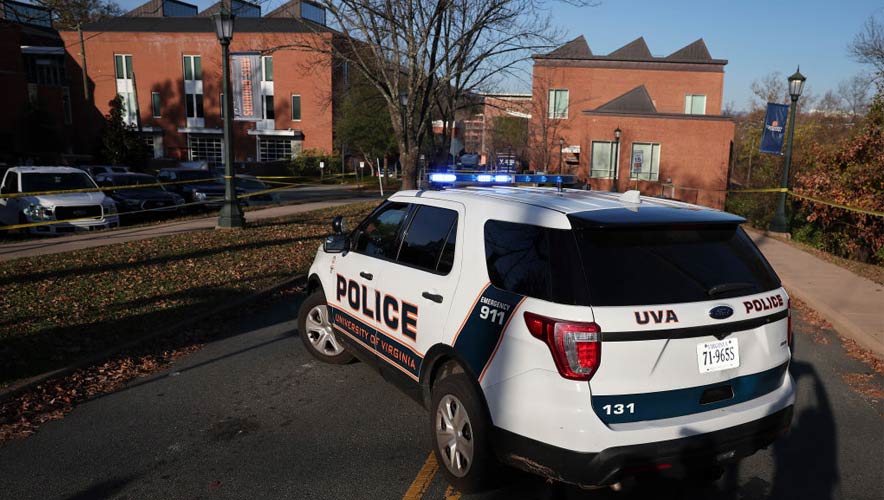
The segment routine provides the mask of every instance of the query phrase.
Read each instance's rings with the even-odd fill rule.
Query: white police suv
[[[347,363],[354,356],[377,367],[384,376],[429,409],[435,453],[451,484],[462,491],[482,490],[500,462],[555,480],[583,485],[611,485],[623,477],[663,471],[672,474],[720,469],[719,464],[745,457],[773,442],[791,423],[795,387],[788,370],[791,354],[789,298],[769,264],[739,226],[745,220],[728,213],[672,201],[622,194],[543,188],[490,186],[474,188],[398,192],[347,234],[339,217],[309,271],[309,295],[300,309],[299,333],[311,355],[330,363]]]

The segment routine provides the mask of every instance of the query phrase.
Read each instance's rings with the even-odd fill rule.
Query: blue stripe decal
[[[492,355],[509,320],[523,296],[488,285],[475,305],[458,336],[454,346],[455,351],[461,356],[477,377],[481,374]],[[486,318],[481,317],[484,310]],[[492,310],[498,311],[492,314]]]
[[[751,400],[771,392],[782,385],[787,371],[787,363],[759,373],[738,377],[727,381],[696,387],[674,390],[640,394],[610,395],[593,395],[591,399],[594,411],[605,424],[615,424],[678,417],[717,409]],[[701,396],[706,390],[731,385],[734,397],[722,401],[701,405],[700,400]]]
[[[420,368],[423,357],[411,348],[371,326],[331,305],[330,308],[330,322],[343,331],[380,355],[386,360],[410,374],[416,381],[419,376]]]

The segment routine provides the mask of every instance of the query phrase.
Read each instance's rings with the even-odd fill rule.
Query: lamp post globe
[[[783,173],[780,186],[781,190],[778,194],[777,204],[774,216],[768,229],[772,232],[783,233],[790,233],[790,227],[785,212],[785,207],[786,191],[788,188],[789,174],[791,163],[793,141],[795,126],[797,102],[803,91],[806,79],[800,72],[800,67],[795,73],[788,77],[791,104],[789,112],[789,117],[788,134],[784,162]]]
[[[222,50],[222,90],[224,97],[222,102],[224,150],[224,170],[225,190],[224,203],[219,213],[218,228],[243,228],[245,224],[243,213],[236,196],[235,177],[233,169],[233,156],[232,105],[233,97],[231,93],[229,55],[229,46],[233,36],[235,16],[228,9],[227,4],[223,3],[218,13],[212,16],[216,31]]]

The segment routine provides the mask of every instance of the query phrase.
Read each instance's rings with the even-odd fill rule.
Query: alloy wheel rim
[[[474,447],[474,439],[473,430],[469,416],[459,399],[453,395],[447,394],[441,399],[437,408],[435,422],[435,429],[437,446],[446,468],[456,477],[464,477],[469,471],[473,461]]]
[[[326,305],[316,305],[308,312],[305,323],[305,328],[307,337],[314,349],[326,356],[335,356],[341,354],[344,350],[343,346],[338,342],[330,324],[327,313],[328,309]]]

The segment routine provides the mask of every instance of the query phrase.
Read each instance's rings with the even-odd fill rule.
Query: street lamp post
[[[800,68],[795,73],[788,78],[789,84],[789,91],[791,100],[789,124],[788,136],[784,161],[783,173],[780,187],[784,190],[788,188],[789,174],[791,164],[792,148],[795,126],[797,102],[802,93],[806,78],[800,72]],[[790,230],[788,221],[785,212],[785,207],[786,191],[781,191],[778,195],[777,205],[774,217],[771,222],[769,228],[770,231],[780,233],[788,233]]]
[[[233,168],[233,160],[232,101],[233,97],[230,88],[229,47],[233,35],[234,21],[234,15],[227,9],[226,4],[222,3],[220,11],[212,16],[215,24],[216,33],[222,48],[222,90],[224,97],[222,104],[223,118],[223,134],[225,146],[224,153],[224,163],[225,193],[224,202],[219,215],[218,228],[243,228],[245,224],[243,213],[236,198],[235,179]]]
[[[615,129],[614,134],[615,138],[614,149],[611,160],[612,164],[612,181],[611,192],[618,192],[617,180],[618,178],[619,164],[618,160],[619,154],[619,143],[622,131],[619,126]]]
[[[564,139],[560,137],[559,142],[560,147],[559,170],[559,174],[562,175],[563,173],[563,153]]]

